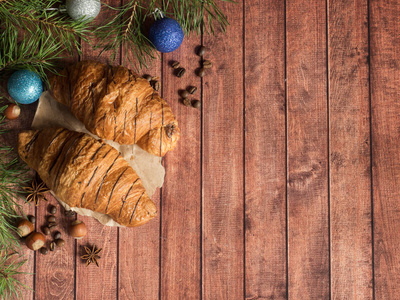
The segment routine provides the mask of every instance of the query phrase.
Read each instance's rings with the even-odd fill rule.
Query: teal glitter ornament
[[[74,20],[78,20],[82,19],[83,20],[94,19],[100,12],[101,8],[101,4],[100,0],[67,0],[66,3],[66,10],[69,16]]]
[[[15,101],[21,104],[29,104],[34,102],[39,99],[40,96],[43,91],[43,85],[41,80],[39,76],[35,73],[31,71],[27,70],[20,70],[13,73],[10,77],[7,84],[8,93]]]

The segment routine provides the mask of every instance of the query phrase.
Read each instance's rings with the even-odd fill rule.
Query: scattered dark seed
[[[200,68],[198,71],[198,76],[200,77],[204,77],[205,75],[205,69],[204,68]]]
[[[190,99],[186,98],[185,97],[182,101],[185,106],[191,106],[191,102]]]
[[[56,243],[55,242],[51,242],[50,245],[50,251],[54,251],[56,246]]]
[[[203,56],[206,52],[207,48],[204,46],[200,46],[197,53],[199,56]]]
[[[57,226],[57,223],[53,222],[49,222],[51,223],[48,223],[48,228],[50,229]]]
[[[195,108],[200,108],[201,106],[201,102],[199,100],[195,100],[192,102],[192,106]]]
[[[51,205],[49,207],[49,212],[54,215],[55,213],[56,215],[57,209],[55,206]]]
[[[153,86],[152,84],[154,90],[159,91],[160,87],[160,82],[158,81],[153,82]]]
[[[54,239],[56,240],[61,238],[61,234],[58,230],[54,235]]]
[[[65,243],[66,242],[62,239],[57,239],[55,242],[58,247],[63,247]]]
[[[48,222],[55,222],[56,220],[55,216],[49,216],[47,219]]]
[[[39,250],[41,254],[46,255],[48,253],[48,249],[45,247],[41,247],[43,248],[39,248],[41,249]]]
[[[150,82],[152,80],[152,76],[148,75],[145,75],[142,77]]]
[[[75,212],[71,210],[66,210],[64,214],[66,215],[64,216],[71,217],[75,216]]]
[[[29,217],[28,215],[28,220],[33,224],[35,224],[36,218],[34,216],[30,215]]]
[[[174,61],[171,66],[172,66],[173,69],[178,69],[180,67],[180,63],[178,61]]]
[[[212,67],[212,62],[209,60],[204,60],[203,64],[203,68],[208,69]]]
[[[186,72],[185,68],[180,67],[182,68],[177,69],[176,76],[178,77],[182,77],[185,73]]]
[[[188,91],[190,94],[194,94],[197,90],[197,87],[193,86],[191,86],[188,90]]]
[[[50,228],[46,226],[45,227],[44,226],[42,230],[45,235],[49,235],[50,233]]]
[[[189,92],[187,90],[183,90],[180,94],[182,98],[187,98],[189,96]]]

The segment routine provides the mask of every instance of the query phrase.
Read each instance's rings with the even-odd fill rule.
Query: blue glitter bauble
[[[10,77],[7,84],[8,90],[9,95],[17,102],[23,104],[29,104],[35,102],[40,96],[43,90],[43,85],[41,80],[39,76],[35,73],[31,71],[27,70],[20,70],[13,73]]]
[[[158,20],[154,22],[154,23],[150,29],[149,34],[149,39],[159,52],[166,53],[171,52],[177,49],[181,44],[184,38],[184,34],[182,29],[179,23],[175,20],[170,18],[165,17]]]

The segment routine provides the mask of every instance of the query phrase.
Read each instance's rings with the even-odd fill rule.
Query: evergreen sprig
[[[21,291],[24,287],[14,276],[21,273],[17,270],[26,262],[19,257],[14,260],[10,260],[10,257],[16,255],[20,249],[16,233],[16,229],[13,224],[15,219],[19,216],[18,212],[21,212],[21,206],[15,201],[18,197],[18,192],[22,186],[24,186],[28,179],[26,175],[27,170],[26,165],[19,162],[11,146],[0,145],[0,299],[10,299],[14,296],[18,297]],[[3,125],[4,119],[3,112],[6,106],[0,108],[0,126]],[[7,131],[2,127],[0,127],[0,135]]]
[[[133,67],[139,70],[143,67],[147,67],[149,62],[158,55],[151,43],[146,37],[145,32],[144,25],[149,18],[158,19],[160,14],[173,18],[179,22],[186,35],[189,35],[192,31],[200,35],[202,28],[205,33],[215,34],[215,22],[224,32],[229,24],[227,18],[223,13],[214,0],[131,0],[123,6],[118,7],[114,7],[102,4],[110,11],[110,17],[100,26],[94,31],[97,42],[95,48],[100,48],[102,53],[110,51],[111,60],[115,59],[121,46],[124,51],[129,50],[133,54],[133,58],[127,55],[123,59],[129,61]],[[231,0],[219,0],[226,2],[234,2]]]
[[[26,260],[22,259],[21,256],[16,253],[8,254],[6,252],[0,251],[0,297],[5,300],[10,299],[21,299],[23,289],[31,289],[25,285],[17,279],[16,280],[16,275],[23,274],[30,274],[28,273],[19,271],[21,266],[26,263]]]
[[[65,48],[72,54],[76,48],[80,52],[81,48],[80,39],[84,41],[88,41],[90,32],[90,25],[91,20],[79,20],[75,21],[64,13],[60,13],[58,9],[62,6],[64,1],[60,0],[31,0],[27,1],[13,0],[4,0],[0,2],[0,18],[5,27],[18,28],[22,29],[30,35],[34,36],[40,30],[46,35],[48,43],[62,43]],[[40,39],[37,39],[37,44],[41,43]]]

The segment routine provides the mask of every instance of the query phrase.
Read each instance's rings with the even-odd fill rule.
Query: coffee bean
[[[182,68],[182,67],[178,69],[176,73],[177,78],[178,77],[182,77],[185,73],[186,72],[185,68]]]
[[[194,108],[198,108],[198,110],[201,106],[201,102],[199,100],[194,100],[192,103],[192,105]]]
[[[40,248],[39,252],[44,255],[46,255],[48,253],[48,249],[45,247],[41,247],[43,248]]]
[[[36,218],[34,216],[30,215],[29,217],[28,215],[28,220],[33,224],[35,224]]]
[[[57,239],[56,241],[56,245],[59,247],[63,247],[65,243],[63,239]]]
[[[199,56],[203,56],[206,52],[207,48],[204,46],[200,46],[197,53]]]
[[[204,77],[205,75],[205,69],[204,68],[200,68],[198,71],[198,76],[200,77]]]
[[[45,235],[49,235],[50,233],[50,228],[46,226],[45,227],[44,226],[42,230]]]
[[[185,97],[182,101],[185,106],[191,106],[191,102],[190,99],[186,98]]]
[[[148,75],[145,75],[142,77],[150,82],[152,80],[152,76]]]
[[[55,242],[51,242],[50,245],[50,251],[54,251],[56,246],[56,243]]]
[[[54,239],[56,239],[56,240],[61,238],[61,234],[58,230],[54,235]]]
[[[188,90],[190,94],[193,94],[197,91],[197,87],[193,86],[191,86]]]
[[[48,222],[55,222],[56,220],[55,216],[49,216],[47,219]]]
[[[49,212],[54,215],[55,213],[56,215],[57,209],[55,206],[52,205],[50,206],[49,207]]]
[[[204,60],[203,64],[203,68],[208,69],[212,67],[212,62],[209,60]]]
[[[57,223],[53,222],[49,222],[48,224],[48,228],[50,228],[50,229],[57,226]]]
[[[180,67],[180,63],[178,61],[174,61],[171,66],[172,66],[173,69],[178,69]]]
[[[71,210],[67,210],[64,212],[65,216],[70,217],[71,217],[75,216],[75,212]]]
[[[189,92],[187,90],[183,90],[180,94],[182,98],[187,98],[189,96]]]
[[[160,82],[159,81],[155,81],[153,84],[153,88],[155,91],[159,91],[160,87]]]

